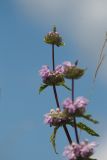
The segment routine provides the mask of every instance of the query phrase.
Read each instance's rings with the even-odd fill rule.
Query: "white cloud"
[[[39,19],[38,21],[44,25],[47,24],[51,25],[56,24],[61,24],[61,26],[65,31],[66,29],[65,33],[67,33],[68,37],[72,38],[75,40],[79,47],[85,50],[87,57],[90,61],[91,62],[96,63],[96,61],[98,54],[100,48],[103,43],[105,34],[107,30],[107,1],[105,0],[12,0],[19,8],[24,14],[28,16],[30,20],[32,19],[36,24],[38,18]],[[107,75],[105,80],[105,70],[104,68],[104,73],[102,72],[103,76],[102,80],[107,81]],[[107,58],[104,63],[106,63],[103,65],[107,68],[106,62]]]
[[[94,157],[97,158],[99,159],[97,160],[107,160],[107,137],[102,140],[100,141],[102,142],[100,142]]]

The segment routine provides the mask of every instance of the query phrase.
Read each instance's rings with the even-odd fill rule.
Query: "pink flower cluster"
[[[87,98],[80,96],[82,97],[77,97],[74,101],[74,102],[70,99],[72,98],[68,98],[64,100],[63,105],[64,109],[67,109],[69,113],[74,114],[79,112],[79,113],[83,114],[85,112],[87,104],[88,104],[88,99],[85,99]]]
[[[66,121],[66,118],[62,116],[60,116],[64,113],[58,108],[55,109],[57,110],[51,109],[50,112],[45,114],[44,117],[44,123],[46,124],[53,125],[57,125],[61,124],[61,123]]]
[[[46,113],[44,116],[44,123],[47,124],[52,124],[53,119],[52,118],[50,114],[51,113]]]
[[[86,139],[85,141],[84,141],[79,144],[73,142],[71,145],[66,146],[64,151],[63,154],[64,156],[68,158],[68,160],[78,160],[78,158],[84,158],[82,159],[86,160],[86,158],[88,158],[93,155],[95,146],[96,146],[96,143],[94,142],[89,143]]]
[[[75,67],[75,64],[73,64],[69,61],[65,61],[64,63],[63,61],[63,67],[64,71],[63,74],[66,74],[69,70],[70,69],[73,67]]]
[[[50,71],[48,66],[47,65],[43,65],[41,69],[40,71],[39,69],[39,73],[42,78],[42,79],[46,79],[50,74]]]
[[[63,66],[61,65],[56,66],[55,71],[51,71],[47,65],[43,65],[41,69],[40,68],[39,73],[43,80],[45,80],[50,76],[59,74],[63,74],[64,70]]]
[[[55,69],[55,71],[51,71],[48,66],[49,65],[43,65],[41,69],[40,68],[39,73],[43,80],[46,80],[46,78],[52,75],[60,74],[64,74],[66,66],[67,67],[72,67],[76,65],[72,64],[71,63],[70,61],[66,61],[62,64],[64,65],[57,65]]]

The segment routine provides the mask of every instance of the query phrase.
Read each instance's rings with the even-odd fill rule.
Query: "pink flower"
[[[86,108],[86,106],[88,103],[88,99],[85,99],[87,98],[80,96],[82,97],[77,97],[74,102],[75,107],[78,108]]]
[[[96,143],[94,142],[88,143],[88,141],[86,140],[84,141],[79,144],[74,143],[74,142],[70,145],[66,146],[64,150],[63,155],[67,157],[68,159],[69,160],[78,160],[78,158],[85,158],[83,159],[87,158],[86,159],[90,157],[92,154],[93,156],[95,145],[96,147]]]
[[[71,104],[72,104],[72,100],[70,98],[66,98],[63,103],[63,105],[65,108]]]
[[[80,152],[80,148],[79,144],[77,144],[73,142],[71,145],[66,146],[64,151],[63,154],[65,156],[69,159],[67,160],[77,160],[78,156],[79,158]]]
[[[39,73],[43,80],[45,80],[50,76],[54,75],[55,76],[58,74],[63,74],[64,70],[64,67],[61,65],[56,66],[55,71],[51,71],[47,65],[43,65],[41,69],[40,68]]]
[[[52,122],[52,117],[48,114],[50,113],[48,113],[44,115],[44,123],[47,124],[51,124]]]
[[[63,66],[66,67],[74,67],[75,65],[76,64],[71,64],[71,62],[69,61],[65,61],[64,63],[63,61]]]
[[[72,100],[70,98],[66,98],[63,103],[64,110],[65,109],[67,109],[69,113],[74,114],[75,113],[79,114],[83,114],[85,111],[87,103],[88,105],[88,100],[84,97],[77,97],[74,101],[73,103]]]
[[[44,123],[47,124],[52,125],[50,126],[55,125],[53,126],[58,125],[59,125],[63,123],[66,123],[67,119],[66,117],[62,116],[63,115],[63,111],[62,111],[58,108],[55,109],[57,110],[51,109],[50,112],[45,114],[44,117]]]
[[[80,153],[81,157],[85,158],[86,157],[91,157],[89,156],[93,155],[95,146],[96,146],[96,143],[94,142],[88,143],[88,141],[86,140],[82,142],[81,143],[81,148]]]
[[[41,70],[39,72],[40,76],[44,79],[45,79],[50,75],[50,71],[48,66],[47,65],[43,65],[45,66],[42,66]]]
[[[55,72],[59,74],[63,74],[64,72],[64,67],[62,65],[58,65],[57,67],[56,65]]]
[[[73,104],[72,100],[69,98],[68,98],[64,100],[63,105],[64,109],[67,109],[69,113],[73,114],[73,112],[74,114],[76,109],[75,106]]]

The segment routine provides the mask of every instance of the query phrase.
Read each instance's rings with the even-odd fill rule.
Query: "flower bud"
[[[56,108],[56,112],[60,113],[58,112],[60,112],[60,108]]]
[[[55,111],[56,110],[52,109],[51,108],[50,113],[54,113]]]
[[[49,44],[53,44],[59,47],[60,46],[64,46],[64,42],[62,41],[62,37],[60,36],[58,32],[56,32],[56,27],[53,27],[53,31],[48,33],[45,37],[44,40],[44,42]]]

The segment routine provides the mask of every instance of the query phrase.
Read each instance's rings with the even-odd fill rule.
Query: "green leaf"
[[[56,154],[58,154],[56,150],[56,141],[55,143],[56,135],[57,131],[59,127],[57,127],[59,126],[55,127],[53,132],[50,138],[50,142],[51,142],[54,150]]]
[[[94,123],[94,124],[98,124],[99,122],[97,120],[93,119],[91,115],[89,114],[85,114],[80,116],[85,119]]]
[[[93,136],[95,136],[99,137],[99,134],[98,134],[92,129],[85,124],[81,122],[79,122],[78,124],[77,122],[77,127],[80,128],[80,129],[85,131],[89,134]]]
[[[63,84],[60,84],[68,90],[71,91],[71,90],[67,85]]]
[[[46,84],[42,84],[39,89],[39,94],[45,89],[49,86]]]
[[[81,128],[79,129],[83,130],[89,134],[93,136],[95,136],[99,137],[99,134],[97,133],[92,129],[85,124],[81,122],[80,122],[76,124],[78,128]],[[72,126],[73,127],[74,127],[74,123],[72,122],[68,122],[70,123],[66,123]]]
[[[65,44],[66,43],[62,42],[61,41],[60,46],[65,46]]]

